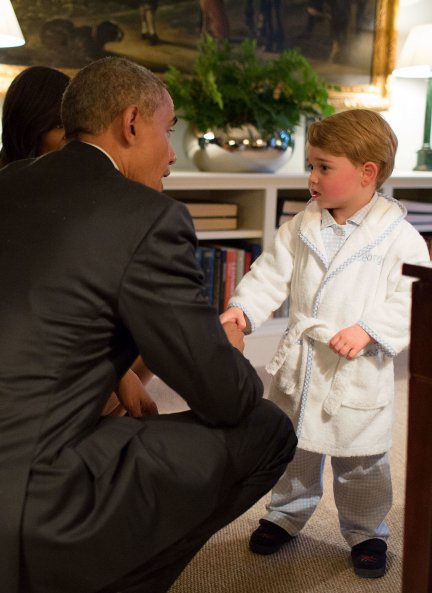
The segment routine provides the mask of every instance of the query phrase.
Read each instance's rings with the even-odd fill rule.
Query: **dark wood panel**
[[[404,265],[404,273],[419,278],[413,285],[412,323],[411,330],[409,399],[408,416],[408,441],[407,458],[403,580],[402,593],[432,593],[432,348],[431,344],[432,328],[432,268],[428,266],[411,266]]]

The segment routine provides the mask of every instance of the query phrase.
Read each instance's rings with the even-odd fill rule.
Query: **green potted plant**
[[[293,146],[293,133],[302,116],[323,117],[335,111],[329,102],[328,85],[319,78],[308,60],[298,51],[293,49],[282,52],[274,59],[265,59],[259,55],[254,40],[245,40],[239,45],[220,42],[208,36],[198,45],[198,54],[191,73],[183,73],[172,66],[165,75],[168,88],[181,117],[190,123],[198,140],[188,152],[199,168],[218,170],[274,170],[290,157]],[[211,150],[218,150],[222,163],[211,163]],[[235,153],[242,162],[236,165],[231,158],[226,158],[227,153],[231,155]],[[249,169],[246,161],[246,153],[252,153],[252,163]],[[273,150],[276,162],[272,164],[268,153]],[[226,154],[223,159],[220,150]]]

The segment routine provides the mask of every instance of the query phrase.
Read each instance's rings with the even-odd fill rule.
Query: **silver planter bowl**
[[[184,140],[186,153],[199,170],[217,172],[256,172],[273,173],[279,169],[288,162],[292,155],[294,147],[294,138],[290,132],[280,131],[274,133],[265,138],[261,137],[256,128],[251,125],[245,125],[240,128],[228,128],[228,130],[214,130],[203,134],[195,132],[190,125],[185,134]]]

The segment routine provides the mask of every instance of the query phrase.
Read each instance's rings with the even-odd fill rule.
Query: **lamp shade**
[[[0,47],[16,47],[24,44],[25,40],[20,27],[10,0],[0,0]]]
[[[404,44],[399,58],[397,62],[397,66],[393,73],[395,76],[409,78],[432,78],[432,24],[425,24],[414,27],[410,32]]]

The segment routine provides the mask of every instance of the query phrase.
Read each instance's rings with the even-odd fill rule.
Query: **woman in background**
[[[0,152],[0,167],[21,159],[37,157],[61,148],[65,142],[63,126],[61,120],[61,103],[63,94],[70,80],[67,75],[58,70],[43,66],[32,66],[22,71],[12,82],[5,95],[2,114],[2,148]],[[116,394],[111,395],[103,410],[101,415],[120,416],[128,413],[133,416],[154,415],[158,413],[157,407],[143,386],[153,376],[139,357],[120,381]]]
[[[43,66],[32,66],[21,72],[12,82],[5,96],[2,117],[2,149],[0,153],[0,167],[18,159],[35,157],[59,148],[64,144],[64,131],[61,123],[60,108],[62,95],[70,79],[67,75],[57,70]]]

